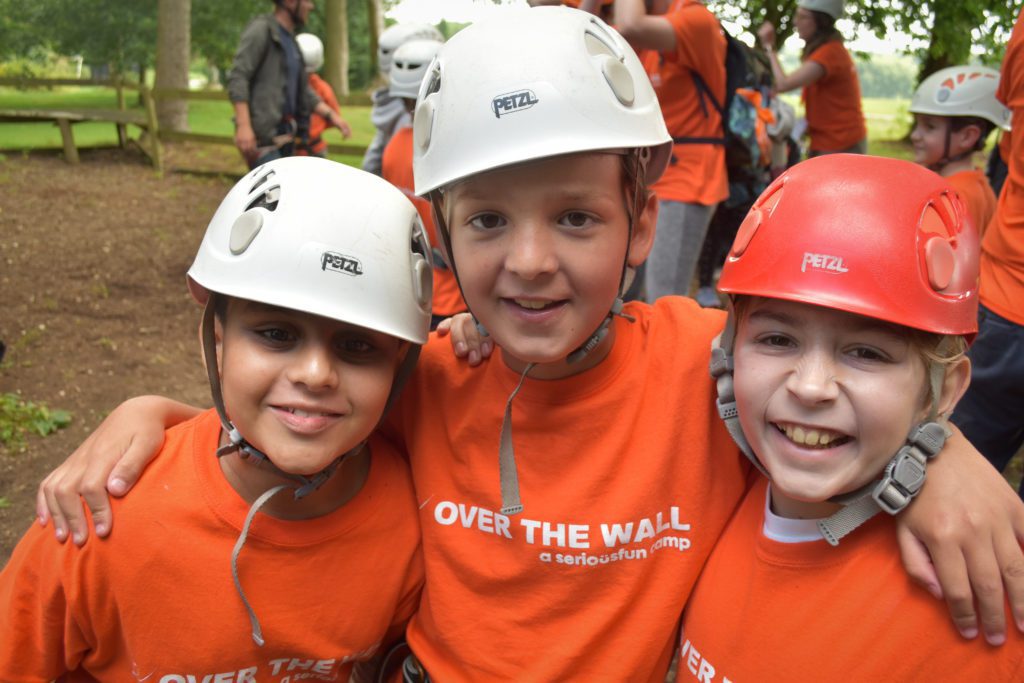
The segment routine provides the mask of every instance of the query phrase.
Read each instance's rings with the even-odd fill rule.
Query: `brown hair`
[[[835,19],[830,15],[820,11],[814,10],[805,10],[811,14],[815,21],[816,29],[812,37],[806,41],[805,45],[801,54],[801,61],[806,61],[813,52],[822,46],[829,42],[836,41],[843,42],[843,37],[835,27]]]

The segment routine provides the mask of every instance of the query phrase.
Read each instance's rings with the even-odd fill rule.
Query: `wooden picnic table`
[[[127,125],[133,125],[150,134],[150,150],[143,145],[139,146],[150,158],[159,170],[162,165],[159,143],[154,132],[155,123],[148,112],[118,109],[10,109],[0,109],[0,122],[41,122],[52,121],[60,128],[64,153],[67,161],[72,164],[79,163],[78,151],[74,141],[72,124],[86,121],[114,123],[117,127],[119,141],[122,147],[127,145]]]

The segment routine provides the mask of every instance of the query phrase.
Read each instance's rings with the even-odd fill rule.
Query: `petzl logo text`
[[[802,260],[801,271],[805,272],[809,269],[840,273],[848,272],[848,269],[842,258],[843,257],[824,254],[817,254],[805,252]]]
[[[497,96],[492,101],[492,110],[496,118],[530,108],[539,102],[534,92],[530,90],[524,90]]]
[[[323,252],[321,259],[321,264],[322,270],[330,269],[333,271],[353,276],[363,275],[362,263],[357,259],[337,253],[336,252]]]

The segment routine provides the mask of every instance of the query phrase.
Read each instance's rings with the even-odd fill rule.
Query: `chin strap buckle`
[[[919,492],[924,485],[927,461],[934,457],[941,449],[948,435],[946,428],[941,424],[934,422],[927,422],[916,427],[908,437],[907,443],[897,453],[886,467],[882,478],[872,491],[871,496],[882,510],[891,515],[895,515],[904,509]]]

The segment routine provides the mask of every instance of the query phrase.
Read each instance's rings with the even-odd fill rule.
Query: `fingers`
[[[981,629],[987,642],[993,645],[1002,645],[1006,638],[1006,611],[1004,597],[1003,577],[997,557],[993,550],[995,541],[991,538],[984,538],[985,542],[977,544],[978,548],[970,548],[966,554],[966,564],[970,582],[975,598]]]
[[[956,628],[964,638],[971,639],[978,635],[978,616],[976,612],[968,562],[966,558],[968,554],[954,536],[953,529],[943,529],[932,542],[927,543],[934,564],[936,576],[942,587],[941,591],[946,601],[948,610]]]
[[[1001,569],[1004,585],[1006,589],[1012,617],[1018,630],[1024,633],[1024,551],[1021,546],[1024,541],[1024,513],[1011,516],[1013,527],[1012,538],[1007,538],[1005,534],[998,540],[997,555]]]
[[[472,316],[467,313],[461,313],[451,318],[451,329],[452,341],[456,356],[460,358],[466,358],[471,368],[479,365],[483,359],[489,357],[493,350],[493,342],[488,337],[484,337],[480,332]]]
[[[903,564],[911,579],[937,599],[943,599],[942,587],[929,554],[925,545],[921,542],[906,527],[899,525],[897,529],[897,536],[901,551]]]

